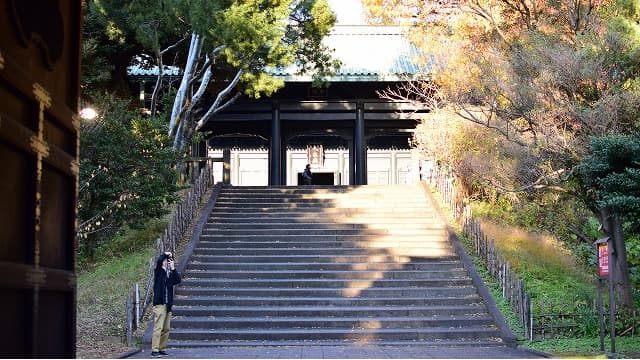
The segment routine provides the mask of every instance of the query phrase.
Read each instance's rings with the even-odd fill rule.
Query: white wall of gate
[[[371,185],[398,184],[407,184],[419,181],[418,168],[418,160],[412,159],[410,150],[367,150],[367,183]],[[267,150],[232,150],[230,164],[231,172],[230,176],[231,184],[235,186],[267,186],[269,179],[269,158]],[[334,173],[334,185],[349,185],[349,150],[325,150],[323,163],[312,167],[312,172],[319,173],[324,172]],[[286,185],[297,185],[298,173],[302,172],[308,161],[306,150],[287,150],[286,158],[283,162],[287,169],[286,178]],[[223,163],[214,163],[214,179],[222,179]],[[216,149],[210,149],[207,155],[211,157],[222,157],[222,150]]]

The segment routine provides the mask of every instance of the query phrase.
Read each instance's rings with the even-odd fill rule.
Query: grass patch
[[[500,226],[483,220],[482,227],[486,235],[495,241],[495,245],[500,253],[508,260],[520,278],[524,280],[527,291],[535,303],[540,304],[553,308],[553,311],[572,312],[578,307],[591,305],[592,297],[596,294],[594,278],[578,265],[570,251],[560,242],[551,236],[531,233],[512,227]]]
[[[587,337],[585,338],[574,338],[552,339],[541,341],[526,341],[521,344],[528,348],[546,352],[558,357],[568,358],[575,357],[604,358],[608,357],[600,351],[600,342],[599,337]],[[628,337],[616,337],[616,347],[617,357],[626,358],[640,358],[640,338],[627,336]],[[608,336],[605,339],[605,352],[610,352],[610,342]]]
[[[501,254],[507,258],[520,278],[524,280],[527,291],[532,297],[532,301],[541,300],[547,305],[552,305],[554,311],[564,312],[577,310],[581,312],[582,326],[582,333],[597,334],[598,329],[597,316],[591,308],[590,299],[596,295],[594,272],[579,265],[571,251],[562,243],[551,236],[527,232],[515,227],[495,224],[485,219],[492,218],[490,211],[487,216],[478,216],[484,219],[482,227],[487,236],[492,239]],[[513,311],[507,301],[502,295],[498,281],[491,276],[483,262],[475,256],[474,247],[470,240],[461,235],[462,229],[451,216],[451,211],[446,211],[445,215],[458,234],[464,247],[474,262],[474,266],[485,283],[507,323],[517,337],[521,346],[549,353],[555,357],[566,358],[608,358],[607,354],[600,352],[599,336],[570,337],[532,341],[525,340],[525,329],[520,325],[517,314]],[[616,337],[617,358],[640,358],[640,339],[636,336]],[[437,190],[432,193],[443,209],[448,209]],[[608,337],[605,341],[605,352],[611,350]],[[501,222],[507,216],[501,214],[493,219]],[[486,212],[486,208],[477,213]],[[514,212],[508,216],[517,216]]]
[[[86,265],[79,271],[77,291],[77,355],[82,358],[89,358],[114,356],[122,352],[127,346],[121,345],[126,337],[126,306],[127,296],[132,293],[134,284],[138,282],[140,290],[140,296],[144,298],[150,259],[155,257],[156,248],[155,240],[167,224],[165,219],[158,219],[150,221],[144,229],[135,230],[129,229],[119,236],[113,239],[109,246],[101,247],[97,252],[97,260],[94,264]]]
[[[155,246],[150,246],[145,249],[113,259],[96,266],[93,271],[80,274],[78,281],[78,338],[83,341],[102,340],[109,338],[125,336],[126,312],[126,296],[132,292],[132,287],[137,281],[140,286],[141,296],[144,296],[146,284],[140,283],[141,279],[146,279],[150,259],[155,256]]]

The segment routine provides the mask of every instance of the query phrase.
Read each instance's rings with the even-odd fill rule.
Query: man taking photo
[[[155,269],[154,278],[154,291],[153,302],[154,324],[152,343],[152,357],[164,356],[168,355],[166,351],[170,328],[171,310],[173,302],[173,286],[181,282],[180,276],[175,268],[175,264],[173,256],[171,252],[166,252],[158,257]]]

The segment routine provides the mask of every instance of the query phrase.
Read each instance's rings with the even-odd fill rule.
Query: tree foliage
[[[597,203],[599,207],[609,207],[622,217],[635,223],[634,232],[640,232],[640,223],[636,219],[640,218],[640,134],[624,136],[616,135],[594,138],[591,143],[589,155],[583,159],[579,168],[581,181],[591,196],[592,200]]]
[[[183,150],[192,138],[195,132],[206,124],[214,114],[242,96],[257,98],[270,95],[283,86],[283,82],[272,75],[273,70],[294,66],[302,73],[311,73],[320,85],[322,77],[331,73],[338,65],[322,42],[336,20],[326,0],[232,0],[218,1],[190,0],[117,0],[87,0],[90,4],[88,11],[97,28],[104,30],[108,38],[135,44],[137,58],[128,53],[129,62],[141,59],[142,66],[165,66],[165,55],[171,53],[173,57],[172,65],[180,67],[185,73],[176,95],[168,127],[176,150]],[[161,72],[152,97],[151,114],[156,115],[154,105],[161,96],[162,78]],[[109,42],[102,38],[97,38],[102,43]]]
[[[160,120],[141,116],[126,109],[126,102],[108,97],[103,106],[104,114],[93,120],[84,120],[81,127],[80,190],[78,211],[79,223],[79,240],[81,253],[91,259],[97,246],[125,226],[136,227],[150,218],[161,216],[167,212],[167,205],[175,200],[176,182],[177,178],[175,170],[171,166],[176,160],[163,126]]]
[[[638,81],[640,58],[639,6],[637,1],[619,0],[606,1],[592,0],[462,0],[453,5],[445,1],[371,0],[374,15],[384,13],[375,8],[390,3],[406,8],[391,13],[404,15],[403,22],[410,25],[410,38],[427,55],[418,60],[431,65],[431,86],[414,86],[413,89],[431,89],[420,94],[398,91],[386,91],[383,97],[419,101],[432,97],[429,103],[436,112],[446,107],[451,117],[464,120],[490,130],[485,136],[470,136],[468,127],[461,127],[471,154],[482,150],[487,154],[485,159],[466,160],[474,157],[454,146],[444,149],[456,171],[468,179],[469,191],[482,194],[509,193],[512,201],[534,201],[542,203],[550,190],[576,195],[587,208],[590,204],[584,190],[598,193],[597,204],[614,208],[619,212],[628,211],[635,205],[628,193],[608,193],[605,189],[633,190],[634,169],[624,173],[590,174],[589,178],[598,182],[586,182],[587,178],[573,176],[583,161],[590,161],[585,168],[591,168],[597,147],[588,147],[594,138],[594,145],[604,141],[611,152],[622,151],[612,143],[611,136],[622,142],[629,141],[638,134],[640,99]],[[374,21],[394,21],[379,15]],[[604,226],[608,231],[617,232],[612,227]],[[614,168],[602,168],[606,173]],[[591,207],[598,216],[603,214]]]
[[[330,73],[339,64],[329,56],[329,50],[320,41],[330,30],[336,19],[325,0],[281,0],[277,1],[247,0],[215,3],[207,3],[207,17],[202,17],[200,12],[191,7],[187,17],[192,30],[191,41],[184,70],[184,75],[174,101],[169,128],[170,135],[174,137],[174,149],[181,150],[189,143],[195,132],[201,128],[218,112],[243,95],[255,98],[265,95],[269,96],[285,84],[269,72],[294,65],[303,73],[311,72],[318,80]]]

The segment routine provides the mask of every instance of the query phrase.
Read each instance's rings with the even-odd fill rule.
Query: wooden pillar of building
[[[282,162],[281,125],[279,104],[276,101],[273,106],[271,125],[271,138],[269,156],[269,185],[274,186],[282,185]]]
[[[354,159],[355,185],[367,185],[367,166],[366,168],[367,153],[365,133],[364,107],[362,103],[358,103],[357,106],[354,130]]]
[[[230,184],[231,182],[231,150],[227,148],[223,150],[223,171],[222,182],[225,184]]]

